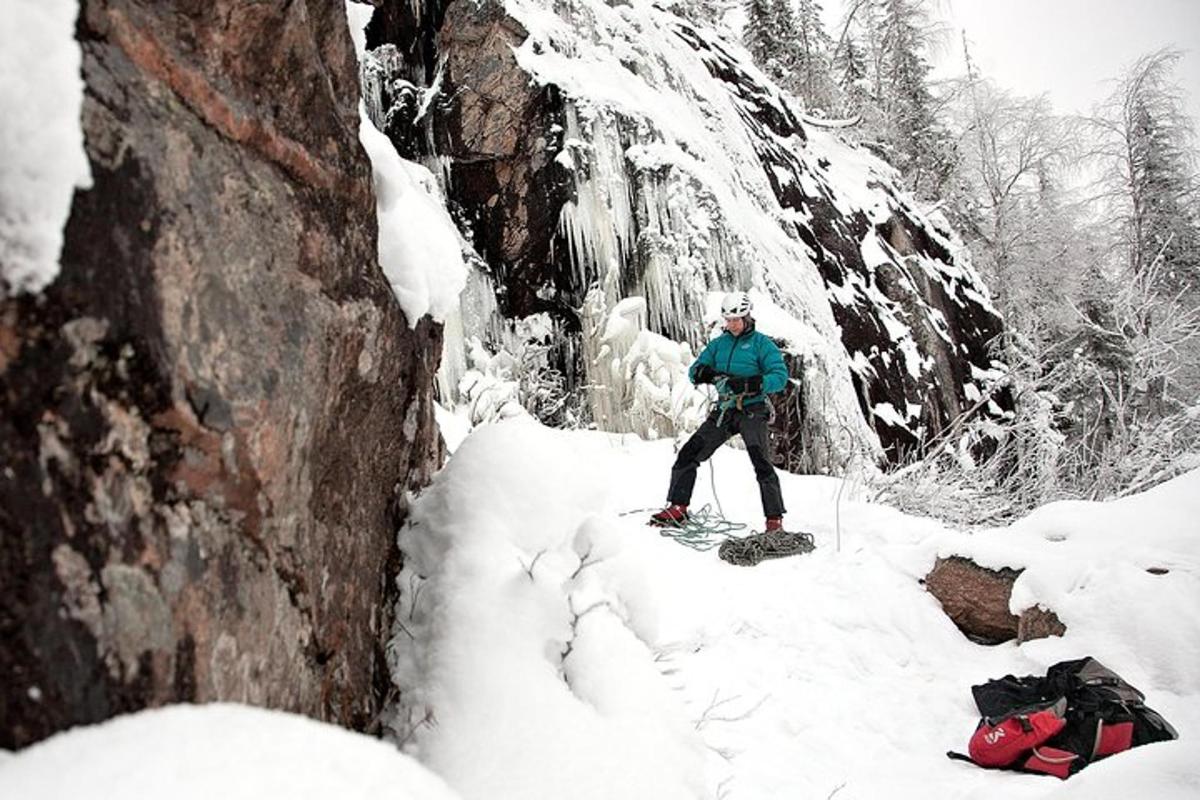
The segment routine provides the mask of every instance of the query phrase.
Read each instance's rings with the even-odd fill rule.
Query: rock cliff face
[[[86,86],[83,124],[95,187],[76,195],[67,231],[60,278],[42,295],[0,301],[0,674],[0,748],[22,747],[65,727],[168,701],[236,700],[291,710],[354,727],[365,728],[382,705],[387,679],[381,648],[388,631],[396,561],[395,529],[406,511],[404,492],[425,482],[441,458],[430,402],[442,331],[426,319],[410,329],[378,268],[370,165],[358,142],[357,69],[342,0],[241,4],[221,0],[193,3],[83,0],[78,27]]]
[[[545,312],[556,324],[557,369],[602,393],[607,369],[588,342],[603,332],[605,315],[630,296],[644,297],[648,330],[697,349],[707,337],[706,294],[735,288],[753,290],[764,312],[760,328],[778,339],[790,357],[796,383],[781,397],[776,439],[780,463],[801,471],[836,470],[857,452],[899,462],[983,396],[985,377],[997,374],[986,347],[1002,326],[953,231],[905,197],[894,169],[805,117],[735,48],[707,29],[647,0],[612,5],[594,0],[385,3],[367,31],[375,55],[374,115],[406,157],[421,159],[445,176],[447,191],[499,297],[498,311],[511,321]],[[603,427],[638,430],[655,426],[594,402],[595,421]],[[999,395],[984,411],[1001,415],[1011,403]]]

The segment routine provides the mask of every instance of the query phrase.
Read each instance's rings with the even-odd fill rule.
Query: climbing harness
[[[714,384],[717,394],[716,400],[709,403],[717,404],[720,410],[716,425],[722,426],[726,411],[733,408],[742,413],[745,409],[744,400],[757,394],[748,391],[739,393],[722,390],[726,387],[722,384]],[[774,420],[774,410],[770,403],[768,398],[764,397],[764,403],[766,403],[770,413],[768,420],[768,425]]]

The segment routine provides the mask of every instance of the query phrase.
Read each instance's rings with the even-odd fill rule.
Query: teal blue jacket
[[[689,369],[689,379],[695,384],[696,370],[701,365],[707,365],[723,375],[741,377],[762,376],[763,384],[761,393],[742,397],[742,406],[764,402],[767,394],[781,391],[788,383],[788,372],[782,356],[778,348],[770,338],[754,329],[752,324],[737,337],[727,331],[710,341]],[[723,410],[736,404],[736,395],[719,394],[720,406]]]

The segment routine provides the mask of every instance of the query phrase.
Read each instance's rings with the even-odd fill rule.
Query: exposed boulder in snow
[[[927,589],[938,599],[947,615],[964,634],[979,643],[996,644],[1014,639],[1019,643],[1036,639],[1064,635],[1066,628],[1053,612],[1036,606],[1023,610],[1018,617],[1009,610],[1014,582],[1022,571],[1006,568],[995,570],[982,567],[966,557],[939,558],[934,568],[924,580]]]
[[[0,586],[2,747],[22,746],[65,727],[172,700],[238,699],[362,727],[375,716],[388,680],[380,651],[396,562],[394,531],[405,510],[405,489],[422,483],[439,462],[431,390],[441,344],[439,329],[426,320],[410,330],[378,266],[371,168],[358,139],[357,70],[341,1],[247,7],[222,1],[192,5],[83,2],[78,31],[83,50],[85,144],[95,188],[77,195],[65,234],[61,276],[41,295],[0,303]]]
[[[646,331],[699,349],[707,337],[706,296],[729,289],[751,289],[790,324],[759,329],[777,338],[805,374],[795,374],[797,398],[784,400],[807,413],[782,435],[781,461],[815,470],[836,469],[863,453],[898,460],[924,436],[935,433],[982,395],[984,380],[997,374],[985,350],[1001,325],[963,248],[944,223],[926,216],[900,192],[894,170],[863,150],[845,144],[831,131],[806,126],[787,100],[750,62],[743,50],[647,0],[613,6],[596,0],[550,5],[539,0],[421,7],[392,3],[380,9],[368,31],[380,87],[414,86],[423,99],[408,134],[393,124],[406,108],[395,90],[392,108],[378,107],[376,124],[446,177],[448,193],[500,293],[499,311],[511,319],[548,311],[562,332],[559,367],[580,386],[605,388],[608,365],[576,340],[592,335],[583,311],[596,289],[608,310],[633,297],[645,298]],[[596,419],[604,428],[641,431],[644,421],[637,414]],[[791,449],[813,437],[824,442],[817,452],[798,456]],[[1004,413],[1008,400],[998,396],[987,412]]]
[[[1065,634],[1066,628],[1055,612],[1038,606],[1033,606],[1022,611],[1018,619],[1017,643],[1021,643],[1053,636],[1061,636]]]

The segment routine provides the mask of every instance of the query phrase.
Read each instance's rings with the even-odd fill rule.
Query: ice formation
[[[948,227],[904,195],[894,169],[848,141],[838,126],[809,124],[794,102],[757,70],[741,47],[649,0],[610,5],[600,0],[509,0],[502,7],[486,2],[453,24],[472,25],[473,52],[442,52],[423,66],[397,58],[391,44],[378,43],[368,106],[386,130],[395,107],[378,100],[384,85],[395,99],[411,89],[420,99],[414,131],[388,131],[438,176],[468,240],[476,247],[476,268],[496,291],[495,317],[467,319],[448,331],[444,375],[468,372],[468,341],[475,339],[494,354],[526,346],[516,330],[531,313],[547,312],[553,329],[547,356],[582,415],[604,429],[671,436],[696,424],[704,399],[683,377],[690,357],[715,329],[710,298],[723,291],[746,290],[755,295],[760,329],[779,340],[796,372],[785,402],[821,412],[804,420],[806,438],[823,438],[828,453],[809,465],[824,470],[853,455],[893,457],[963,409],[997,371],[985,348],[1000,324],[968,254]],[[454,105],[465,91],[480,95],[471,119],[486,125],[489,103],[512,106],[505,123],[527,127],[488,143],[506,152],[454,149],[471,135]],[[404,18],[412,36],[442,23],[435,14],[413,10]],[[552,223],[536,231],[533,201],[549,205]],[[489,158],[502,165],[489,172],[480,165]],[[493,41],[508,36],[507,51]]]

